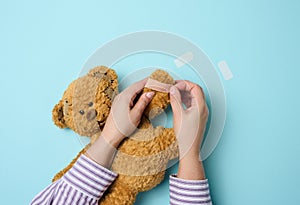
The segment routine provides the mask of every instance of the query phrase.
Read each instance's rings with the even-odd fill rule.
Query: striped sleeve
[[[170,194],[170,205],[212,205],[212,203],[209,190],[208,180],[207,179],[203,180],[187,180],[181,179],[176,177],[176,175],[171,175],[169,180],[170,184],[169,190]]]
[[[115,179],[117,176],[117,174],[103,167],[90,159],[84,155],[81,155],[76,162],[72,168],[59,180],[53,183],[40,192],[36,197],[32,200],[31,205],[48,205],[53,204],[53,205],[90,204],[94,205],[98,204],[98,201],[106,190]]]

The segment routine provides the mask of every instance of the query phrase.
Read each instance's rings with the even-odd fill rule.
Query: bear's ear
[[[68,126],[65,123],[64,115],[63,110],[63,102],[61,99],[58,104],[55,105],[52,111],[52,120],[54,121],[55,125],[61,128],[65,128]]]
[[[94,77],[103,78],[103,76],[106,76],[108,71],[109,71],[109,68],[105,66],[98,66],[92,69],[88,72],[88,76]]]

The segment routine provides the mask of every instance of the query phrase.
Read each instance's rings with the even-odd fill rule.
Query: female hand
[[[110,113],[106,121],[105,125],[103,129],[100,137],[93,143],[91,147],[87,150],[86,155],[101,165],[108,168],[110,167],[113,161],[114,155],[119,144],[123,139],[133,133],[137,127],[141,119],[144,110],[151,100],[155,92],[148,92],[141,95],[135,104],[134,103],[137,96],[143,89],[148,79],[144,79],[132,85],[116,96],[113,102]]]
[[[181,81],[176,81],[175,85],[171,87],[170,94],[170,99],[173,112],[173,121],[175,133],[178,143],[180,160],[178,173],[178,177],[186,178],[187,179],[204,178],[204,172],[201,161],[199,161],[200,147],[203,137],[209,112],[206,104],[204,94],[200,86],[189,81],[179,80]],[[184,104],[185,108],[181,105]]]
[[[116,146],[126,137],[132,134],[137,127],[141,119],[144,110],[151,100],[155,92],[148,92],[141,95],[136,103],[134,104],[135,99],[145,86],[147,79],[142,80],[137,82],[126,89],[116,96],[113,102],[110,113],[106,121],[106,123],[101,134],[102,137],[109,141],[112,145]]]

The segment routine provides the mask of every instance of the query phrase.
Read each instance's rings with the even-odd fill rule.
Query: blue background
[[[248,1],[232,0],[180,1],[165,1],[153,0],[148,2],[136,1],[86,1],[79,3],[72,1],[9,1],[0,3],[0,59],[1,78],[0,82],[1,100],[0,105],[1,121],[0,126],[1,146],[0,153],[1,169],[0,204],[28,204],[33,197],[50,182],[53,175],[67,164],[75,156],[82,146],[74,133],[69,130],[61,130],[54,126],[51,120],[51,111],[72,79],[76,79],[85,60],[100,46],[106,42],[125,33],[143,30],[161,30],[171,32],[186,37],[204,50],[216,65],[221,60],[227,61],[234,75],[234,79],[223,81],[227,99],[227,118],[223,135],[215,151],[205,162],[206,172],[210,182],[212,196],[214,204],[227,205],[274,204],[300,204],[300,157],[299,118],[300,112],[299,81],[300,71],[299,67],[300,5],[299,1],[258,0]],[[139,195],[136,204],[168,204],[168,181],[167,180],[151,191]],[[174,166],[168,173],[177,171]],[[159,65],[159,61],[152,64]]]

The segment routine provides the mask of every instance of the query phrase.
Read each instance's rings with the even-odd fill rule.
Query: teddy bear
[[[138,193],[152,189],[162,181],[169,161],[178,157],[178,146],[173,128],[167,128],[160,126],[153,127],[151,120],[157,116],[165,110],[170,102],[168,90],[175,82],[174,80],[166,71],[158,69],[151,74],[146,85],[141,93],[152,91],[155,93],[150,103],[146,108],[136,131],[128,137],[119,145],[112,165],[111,170],[118,173],[118,177],[108,189],[98,203],[102,205],[133,205]],[[92,69],[85,75],[73,81],[64,93],[62,99],[53,107],[52,116],[55,125],[61,128],[68,128],[82,136],[90,137],[90,143],[83,148],[71,162],[67,167],[55,175],[52,181],[60,179],[73,165],[81,154],[85,153],[92,143],[101,135],[101,131],[104,126],[110,110],[113,101],[118,92],[118,77],[116,73],[113,69],[103,66],[99,66]]]

